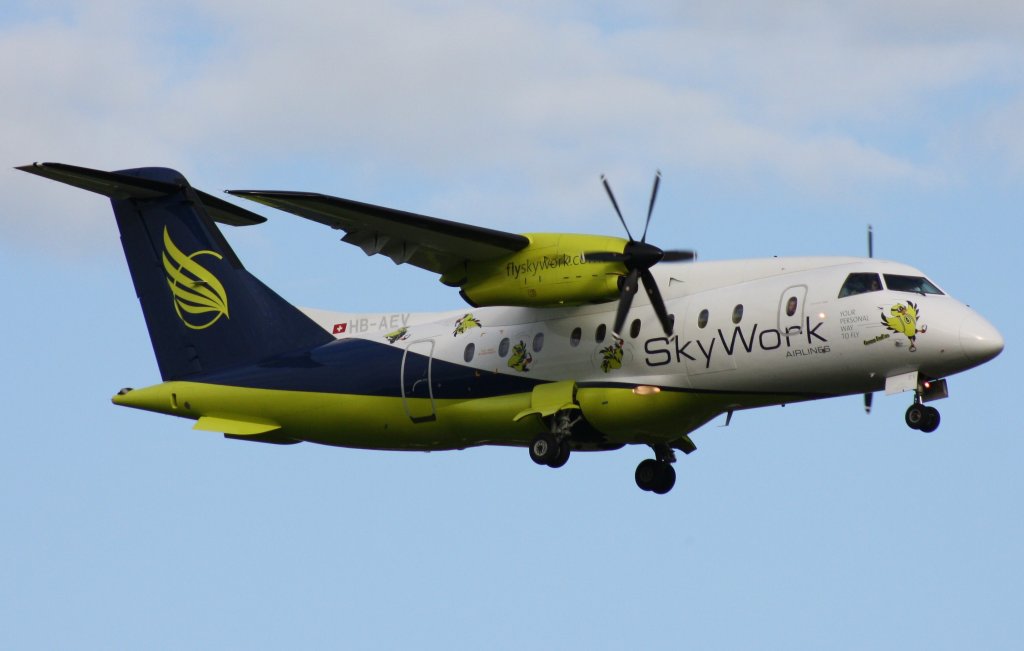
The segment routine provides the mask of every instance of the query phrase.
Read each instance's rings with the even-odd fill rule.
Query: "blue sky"
[[[0,171],[0,270],[4,279],[5,446],[0,458],[0,648],[555,648],[1016,649],[1024,638],[1023,442],[1013,406],[1022,311],[1012,265],[1019,256],[1024,179],[1024,8],[1005,2],[777,3],[760,10],[743,3],[543,3],[377,2],[364,7],[308,0],[273,6],[199,0],[179,3],[9,2],[0,14],[0,120],[7,171]],[[913,264],[998,326],[1008,343],[1004,353],[988,365],[951,379],[940,431],[924,436],[901,423],[908,398],[878,396],[869,417],[856,397],[737,414],[729,429],[716,422],[693,434],[699,450],[679,463],[676,489],[662,499],[636,489],[631,475],[645,448],[576,456],[559,472],[536,467],[523,450],[491,448],[424,454],[246,444],[191,430],[188,422],[114,407],[109,400],[119,387],[154,384],[159,378],[106,200],[11,170],[38,159],[114,169],[145,165],[175,166],[198,188],[312,190],[517,232],[548,230],[620,234],[598,176],[609,173],[627,217],[639,225],[655,168],[665,173],[651,239],[664,247],[697,249],[703,259],[863,253],[866,223],[875,225],[877,256]],[[360,311],[458,309],[460,298],[430,275],[364,255],[321,226],[258,207],[269,223],[226,233],[248,268],[296,305]]]

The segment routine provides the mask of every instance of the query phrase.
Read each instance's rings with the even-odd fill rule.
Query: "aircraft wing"
[[[441,274],[468,261],[481,261],[503,257],[527,247],[530,241],[523,236],[316,193],[272,191],[233,190],[229,194],[255,201],[345,231],[342,241],[359,246],[367,255],[384,254],[397,264],[406,263]]]

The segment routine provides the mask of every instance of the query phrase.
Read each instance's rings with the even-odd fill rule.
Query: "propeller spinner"
[[[695,252],[686,250],[673,250],[665,251],[651,244],[645,243],[661,178],[660,171],[656,173],[644,229],[639,241],[634,239],[625,221],[606,177],[602,175],[601,180],[615,210],[629,238],[622,253],[612,252],[590,252],[585,254],[587,260],[597,262],[619,262],[625,266],[627,273],[623,282],[617,311],[613,328],[613,335],[621,340],[621,331],[641,281],[661,324],[667,336],[673,333],[673,318],[668,313],[656,282],[650,268],[662,261],[692,261],[695,257]]]

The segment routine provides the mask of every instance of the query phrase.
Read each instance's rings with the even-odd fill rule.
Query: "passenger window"
[[[942,291],[924,277],[920,277],[890,274],[884,274],[886,285],[889,290],[922,294],[934,294],[943,295]]]
[[[498,352],[500,357],[503,358],[507,356],[509,352],[510,345],[510,341],[508,337],[503,338],[499,344]]]
[[[734,324],[739,324],[742,319],[743,313],[743,305],[739,304],[735,306],[732,316],[732,320]]]
[[[582,331],[580,327],[575,327],[570,336],[570,346],[574,347],[578,346],[581,340],[582,335]]]
[[[475,343],[468,343],[464,351],[464,359],[467,363],[471,362],[475,354]]]
[[[595,335],[595,339],[596,343],[602,343],[606,337],[606,333],[607,329],[605,324],[600,324],[597,328]]]
[[[786,310],[786,314],[790,317],[794,316],[797,310],[798,306],[798,300],[796,296],[792,296],[787,300]]]
[[[534,352],[540,352],[543,347],[544,339],[543,333],[537,333],[533,340],[532,347]]]
[[[640,319],[635,319],[632,323],[630,327],[630,337],[635,338],[639,335],[641,327],[641,323]]]
[[[697,323],[698,327],[702,329],[706,327],[709,319],[709,312],[707,309],[703,309],[699,314]]]
[[[878,273],[850,273],[839,292],[839,298],[882,290],[881,282]]]

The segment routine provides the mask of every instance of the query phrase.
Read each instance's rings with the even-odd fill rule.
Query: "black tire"
[[[674,486],[676,479],[676,474],[672,465],[663,462],[659,462],[659,466],[658,473],[655,485],[652,489],[653,492],[660,495],[668,493]]]
[[[558,446],[558,453],[556,457],[546,465],[552,468],[559,468],[565,465],[569,459],[571,450],[568,441],[563,440]]]
[[[907,426],[911,428],[911,429],[920,430],[926,419],[926,410],[927,408],[920,404],[914,403],[916,404],[911,405],[906,412],[905,419]]]
[[[933,407],[927,407],[923,410],[925,411],[923,422],[919,430],[926,433],[934,432],[939,426],[941,420],[940,415],[937,409]]]
[[[540,465],[548,465],[559,455],[559,446],[552,434],[544,433],[537,436],[531,444],[529,448],[530,457],[536,463]]]
[[[651,491],[655,487],[657,479],[659,475],[659,462],[653,459],[646,459],[638,464],[635,473],[635,480],[639,488],[645,491]]]

